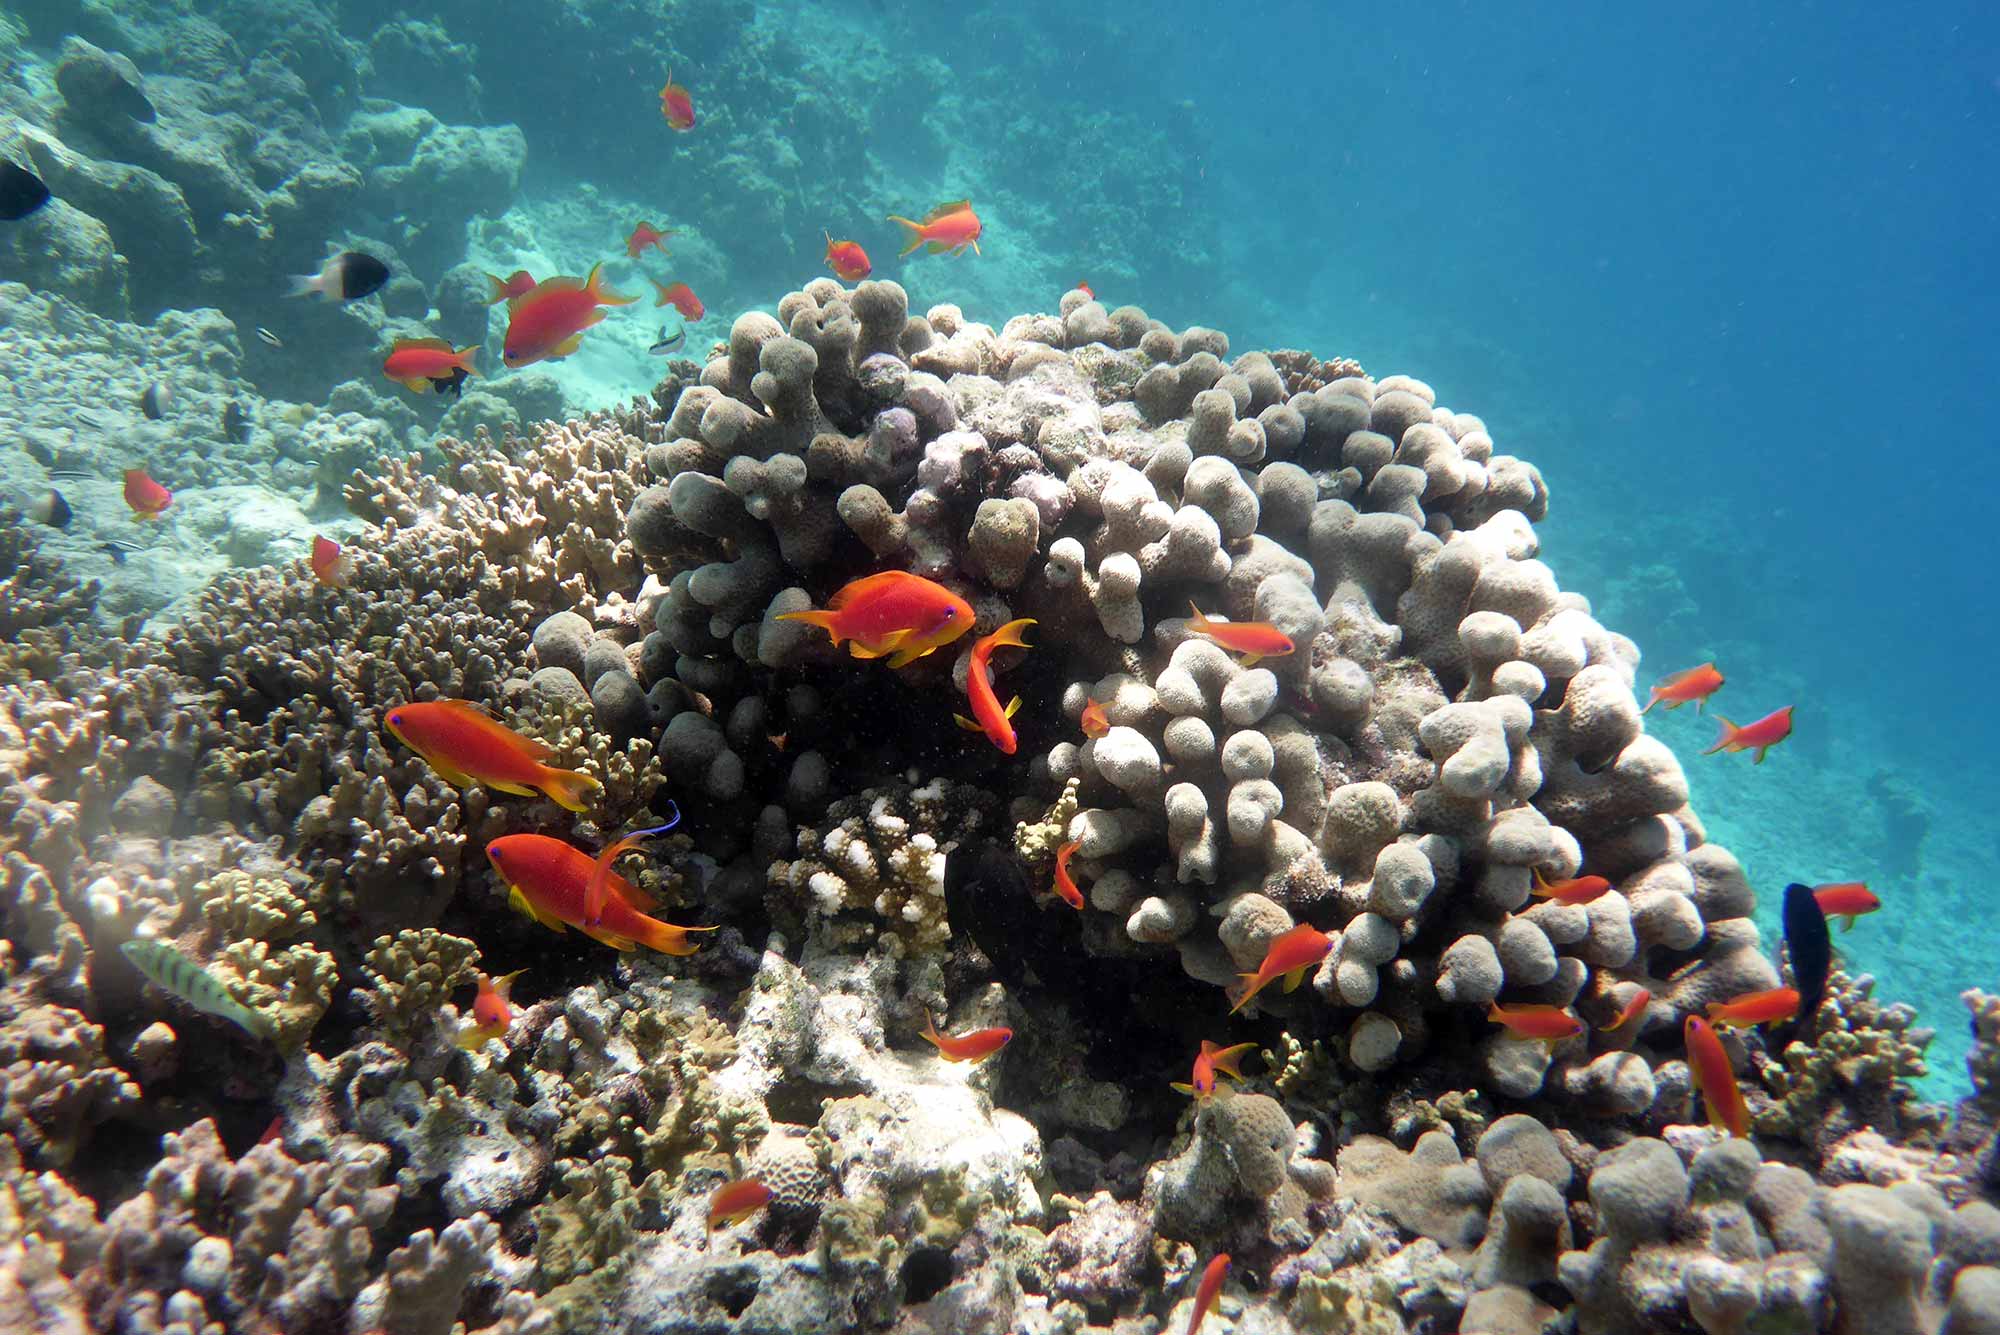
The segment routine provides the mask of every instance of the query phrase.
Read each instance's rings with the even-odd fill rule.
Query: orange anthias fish
[[[1256,1050],[1257,1044],[1248,1042],[1224,1048],[1204,1039],[1193,1064],[1190,1084],[1175,1083],[1171,1086],[1178,1091],[1204,1100],[1215,1094],[1218,1073],[1240,1080],[1244,1077],[1238,1066],[1243,1055]]]
[[[1534,872],[1532,893],[1536,896],[1551,899],[1559,903],[1572,906],[1585,905],[1600,897],[1610,889],[1610,882],[1602,876],[1583,876],[1550,883],[1537,867]]]
[[[847,282],[857,282],[868,277],[872,269],[868,256],[858,242],[851,240],[834,241],[829,232],[823,231],[826,241],[825,262],[838,277]]]
[[[1197,1335],[1207,1315],[1217,1301],[1231,1265],[1231,1256],[1225,1252],[1214,1257],[1205,1267],[1197,1289],[1189,1322],[1183,1335]]]
[[[993,674],[990,664],[991,655],[999,646],[1031,648],[1022,637],[1026,628],[1036,624],[1035,620],[1023,618],[1008,622],[976,642],[971,651],[966,688],[973,718],[954,715],[956,723],[965,730],[983,733],[1003,754],[1014,755],[1018,745],[1011,719],[1022,703],[1017,694],[1003,710],[993,689]]]
[[[136,518],[153,518],[171,506],[173,499],[172,492],[150,477],[145,469],[125,469],[123,492],[124,498]]]
[[[1699,1016],[1689,1015],[1684,1023],[1684,1043],[1693,1087],[1706,1103],[1711,1124],[1740,1139],[1749,1135],[1749,1111],[1726,1050],[1715,1030]]]
[[[382,366],[384,376],[417,393],[439,388],[441,382],[448,384],[456,383],[464,375],[477,375],[473,362],[479,347],[472,345],[454,350],[447,340],[435,338],[398,338]]]
[[[1077,841],[1070,841],[1059,846],[1055,854],[1055,867],[1054,890],[1059,897],[1073,908],[1080,911],[1085,907],[1084,897],[1074,881],[1068,869],[1069,860],[1082,845]]]
[[[695,321],[702,319],[706,308],[686,282],[678,282],[668,285],[654,281],[658,296],[655,306],[673,305],[684,320]]]
[[[1769,748],[1778,744],[1792,734],[1794,706],[1787,706],[1749,724],[1738,726],[1725,717],[1717,715],[1723,729],[1716,742],[1701,753],[1705,755],[1721,751],[1738,752],[1748,750],[1756,750],[1754,763],[1761,764]]]
[[[1723,1026],[1748,1027],[1791,1019],[1799,1012],[1800,993],[1793,988],[1778,988],[1738,996],[1727,1001],[1709,1003],[1707,1019],[1710,1023]]]
[[[485,304],[489,306],[504,301],[510,301],[534,289],[538,283],[527,270],[518,270],[504,280],[492,274],[486,274],[490,287],[490,297]]]
[[[1648,989],[1642,987],[1637,990],[1610,1024],[1603,1026],[1600,1032],[1607,1032],[1619,1030],[1645,1012],[1651,1001],[1652,995]]]
[[[1084,293],[1086,297],[1095,300],[1095,295],[1094,290],[1085,280],[1078,280],[1075,284],[1075,289]]]
[[[1241,666],[1250,667],[1267,657],[1278,657],[1291,654],[1296,649],[1291,639],[1268,622],[1219,622],[1211,620],[1191,603],[1193,614],[1191,630],[1242,656],[1238,660]]]
[[[458,1046],[474,1051],[490,1039],[504,1038],[517,1013],[509,996],[513,982],[525,971],[518,970],[495,980],[482,972],[477,975],[477,993],[473,1004],[469,1023],[462,1028],[457,1039]]]
[[[1013,1031],[1005,1026],[976,1030],[960,1035],[944,1035],[937,1031],[931,1018],[927,1015],[923,1036],[937,1047],[944,1060],[955,1063],[981,1061],[997,1052],[1011,1040]]]
[[[664,242],[672,234],[671,230],[656,229],[646,222],[640,221],[625,241],[628,258],[637,258],[643,250],[650,246],[658,247],[663,254],[667,253]]]
[[[717,930],[712,927],[681,927],[648,916],[649,900],[621,876],[610,874],[605,904],[594,922],[586,914],[585,898],[595,863],[591,855],[559,839],[534,833],[499,837],[485,847],[490,862],[509,887],[509,906],[555,931],[574,926],[593,939],[624,952],[641,945],[669,955],[692,955],[698,947],[688,939],[691,933]]]
[[[1230,1014],[1238,1012],[1269,983],[1281,977],[1285,979],[1284,991],[1290,992],[1296,989],[1332,949],[1334,939],[1306,924],[1298,924],[1273,940],[1259,969],[1254,973],[1239,974],[1244,990],[1231,1007]]]
[[[971,629],[975,618],[970,604],[938,583],[903,571],[887,571],[850,582],[834,594],[828,609],[783,613],[776,619],[803,621],[827,631],[835,647],[848,641],[850,655],[860,659],[890,656],[888,665],[897,669],[956,640]]]
[[[582,280],[567,276],[552,277],[512,301],[502,356],[506,366],[514,369],[541,361],[563,358],[577,351],[583,332],[605,318],[602,306],[630,304],[638,299],[611,292],[602,286],[600,263]]]
[[[657,837],[673,830],[680,822],[680,814],[676,805],[668,801],[672,814],[668,820],[657,826],[636,830],[607,845],[596,857],[586,889],[584,903],[585,923],[595,923],[601,915],[608,897],[613,865],[618,857],[647,839]]]
[[[1670,675],[1651,689],[1649,701],[1641,713],[1647,712],[1655,705],[1665,701],[1670,711],[1689,701],[1694,701],[1699,714],[1706,699],[1724,685],[1725,679],[1712,661]]]
[[[554,768],[545,763],[551,752],[547,746],[512,730],[468,702],[452,700],[403,704],[389,709],[385,722],[389,731],[416,752],[445,780],[463,789],[476,782],[512,794],[532,797],[537,789],[568,810],[582,812],[602,785],[585,773]]]
[[[978,240],[982,232],[982,224],[967,200],[957,200],[938,205],[920,222],[891,214],[888,219],[909,229],[908,243],[899,254],[906,255],[924,245],[933,254],[947,251],[960,255],[968,247],[979,254]]]
[[[1840,918],[1843,932],[1851,929],[1857,916],[1873,912],[1881,907],[1881,901],[1870,891],[1864,882],[1831,883],[1814,887],[1812,894],[1821,911],[1830,920]]]
[[[717,1227],[739,1222],[765,1207],[775,1195],[769,1187],[753,1179],[743,1178],[725,1182],[711,1194],[707,1216],[707,1230],[711,1232]]]
[[[696,119],[691,95],[688,89],[674,82],[671,71],[659,93],[662,113],[671,129],[685,131],[693,127]]]
[[[1511,1038],[1554,1043],[1580,1034],[1584,1027],[1581,1021],[1560,1007],[1538,1004],[1503,1007],[1496,1001],[1489,1004],[1488,1020],[1503,1026]]]
[[[344,588],[351,576],[353,564],[352,558],[344,553],[341,544],[317,534],[313,541],[308,562],[315,579],[325,587]]]
[[[1088,698],[1080,719],[1080,727],[1085,736],[1093,739],[1102,737],[1107,734],[1110,728],[1110,722],[1102,704],[1093,698]]]

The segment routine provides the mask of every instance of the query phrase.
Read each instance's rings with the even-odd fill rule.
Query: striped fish
[[[275,1039],[273,1027],[266,1017],[234,999],[215,976],[172,945],[151,939],[136,938],[120,945],[121,952],[146,979],[200,1011],[231,1021],[255,1036],[267,1040]]]

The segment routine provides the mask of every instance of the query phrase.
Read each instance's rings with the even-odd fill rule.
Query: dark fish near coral
[[[648,352],[654,355],[667,355],[681,348],[686,342],[686,330],[684,325],[669,335],[664,324],[660,329],[660,339],[649,347]]]
[[[173,392],[170,385],[164,382],[155,382],[148,385],[142,394],[140,404],[143,413],[148,420],[159,421],[171,411],[173,402]]]
[[[222,427],[225,437],[233,443],[243,443],[248,440],[250,424],[250,414],[240,401],[231,400],[225,407],[222,414]]]
[[[122,77],[106,80],[96,91],[102,107],[123,114],[136,121],[150,124],[158,118],[155,107],[138,83]]]
[[[0,159],[0,220],[12,222],[26,218],[44,206],[51,197],[51,193],[38,176],[10,160]]]
[[[371,295],[387,283],[390,272],[388,266],[377,258],[362,252],[342,251],[330,256],[317,274],[293,276],[288,295],[294,297],[317,295],[328,301],[352,301]]]
[[[110,556],[114,564],[124,564],[127,555],[142,550],[137,544],[115,539],[108,539],[99,544],[100,549]]]
[[[1811,888],[1798,882],[1786,886],[1782,909],[1783,933],[1795,988],[1799,995],[1797,1013],[1799,1031],[1809,1035],[1815,1024],[1818,1009],[1824,997],[1832,956],[1829,928],[1825,916]]]
[[[283,344],[280,338],[267,328],[259,326],[255,330],[255,334],[261,341],[274,348],[282,348]]]
[[[947,917],[955,939],[969,941],[987,958],[996,974],[1013,989],[1025,984],[1025,960],[1057,960],[1064,951],[1062,938],[1036,906],[1028,874],[1016,857],[994,841],[969,841],[948,852],[945,862],[944,893]]]
[[[456,399],[461,397],[462,387],[470,373],[465,367],[455,367],[448,375],[431,378],[430,383],[434,393]]]
[[[67,529],[72,520],[72,511],[67,501],[57,489],[51,487],[44,495],[30,504],[27,510],[28,517],[32,520],[60,530]]]

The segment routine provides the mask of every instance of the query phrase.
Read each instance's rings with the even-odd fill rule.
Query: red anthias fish
[[[1652,995],[1649,989],[1641,987],[1637,989],[1612,1022],[1602,1027],[1600,1032],[1609,1032],[1621,1029],[1644,1013],[1652,1001]]]
[[[674,82],[671,71],[659,93],[662,113],[671,129],[685,132],[693,127],[696,119],[691,94],[688,89]]]
[[[1217,1085],[1218,1074],[1241,1080],[1243,1076],[1238,1066],[1243,1055],[1256,1050],[1257,1044],[1248,1042],[1227,1047],[1223,1047],[1202,1039],[1199,1052],[1193,1063],[1190,1084],[1175,1083],[1171,1086],[1178,1091],[1203,1100],[1214,1095]]]
[[[1756,752],[1753,764],[1761,764],[1770,748],[1785,740],[1792,732],[1794,707],[1787,706],[1749,724],[1738,726],[1725,717],[1717,715],[1723,729],[1716,742],[1701,753],[1705,755],[1721,751],[1737,752],[1751,750]]]
[[[1722,1002],[1712,1002],[1707,1007],[1709,1023],[1722,1026],[1748,1027],[1791,1019],[1799,1012],[1800,992],[1791,988],[1778,988],[1738,996]]]
[[[835,593],[828,609],[783,613],[776,620],[805,622],[827,631],[836,647],[846,641],[853,658],[889,657],[889,666],[897,669],[956,640],[972,628],[975,617],[970,604],[940,584],[904,571],[887,571],[850,582]]]
[[[1230,1254],[1222,1253],[1212,1258],[1205,1268],[1198,1285],[1189,1322],[1183,1335],[1197,1335],[1207,1315],[1217,1301],[1231,1265]]]
[[[466,376],[478,374],[472,362],[478,351],[477,344],[454,350],[446,340],[435,338],[397,338],[382,367],[384,375],[416,393],[439,387],[440,382],[453,383]]]
[[[1059,846],[1055,854],[1055,866],[1054,889],[1057,895],[1073,909],[1082,910],[1085,906],[1085,899],[1069,872],[1068,865],[1070,859],[1080,847],[1080,842],[1070,841]]]
[[[650,246],[657,247],[666,254],[665,240],[672,234],[670,230],[656,229],[646,222],[640,221],[625,241],[628,258],[637,258],[642,251]]]
[[[1250,667],[1267,657],[1279,657],[1294,653],[1293,641],[1275,626],[1267,622],[1218,622],[1210,619],[1191,603],[1193,614],[1189,629],[1242,656],[1238,660],[1241,666]]]
[[[1239,974],[1244,990],[1231,1007],[1231,1014],[1238,1012],[1267,985],[1282,976],[1285,980],[1285,992],[1294,991],[1333,948],[1332,938],[1306,924],[1298,924],[1272,941],[1262,964],[1256,972]]]
[[[1536,896],[1551,899],[1559,903],[1572,906],[1586,905],[1610,890],[1610,882],[1602,876],[1582,876],[1555,882],[1548,881],[1537,867],[1534,872],[1532,893]]]
[[[753,1179],[745,1178],[725,1182],[712,1193],[707,1214],[707,1229],[711,1232],[717,1227],[743,1220],[766,1206],[775,1195],[769,1187]]]
[[[524,971],[518,970],[495,979],[482,972],[477,975],[477,990],[469,1022],[460,1031],[457,1041],[460,1047],[475,1051],[489,1039],[504,1038],[518,1012],[511,1004],[510,993],[512,984]]]
[[[1684,1044],[1693,1085],[1706,1104],[1711,1124],[1739,1138],[1749,1136],[1749,1112],[1726,1049],[1713,1028],[1699,1016],[1689,1015],[1684,1022]]]
[[[1078,280],[1075,284],[1075,289],[1084,293],[1087,298],[1094,300],[1095,296],[1094,290],[1085,280]]]
[[[150,477],[145,469],[125,469],[123,492],[124,498],[136,518],[153,518],[171,506],[173,499],[172,492]]]
[[[545,763],[551,753],[548,747],[509,728],[466,701],[442,700],[404,704],[389,709],[384,722],[389,731],[421,756],[445,780],[463,789],[476,782],[516,795],[532,796],[539,790],[569,810],[583,812],[601,785],[586,773],[554,768]]]
[[[313,540],[308,562],[315,579],[325,587],[344,588],[352,574],[353,559],[345,554],[340,543],[316,534]]]
[[[973,718],[953,715],[959,727],[969,731],[981,732],[1005,755],[1016,753],[1018,743],[1011,719],[1022,703],[1018,695],[1003,709],[992,687],[991,655],[999,646],[1031,648],[1022,637],[1025,629],[1036,624],[1035,620],[1023,618],[1008,622],[976,642],[970,653],[966,687]]]
[[[654,280],[658,296],[655,306],[673,305],[684,320],[697,321],[704,317],[705,307],[686,282],[662,284]]]
[[[1512,1038],[1553,1043],[1581,1034],[1584,1027],[1582,1022],[1562,1008],[1543,1004],[1534,1004],[1503,1007],[1496,1001],[1489,1004],[1488,1020],[1503,1026]]]
[[[693,955],[698,947],[689,938],[691,933],[717,930],[713,927],[681,927],[649,916],[650,903],[640,891],[615,872],[608,877],[608,893],[600,913],[593,919],[586,912],[586,897],[595,862],[589,854],[559,839],[536,834],[522,834],[498,837],[486,846],[487,858],[510,888],[509,905],[558,933],[570,926],[619,951],[630,951],[638,944],[669,955]]]
[[[937,1031],[931,1018],[927,1015],[923,1036],[937,1047],[944,1060],[955,1063],[981,1061],[997,1052],[1011,1040],[1014,1031],[1006,1027],[996,1027],[970,1031],[961,1035],[944,1035]]]
[[[489,306],[504,301],[510,301],[534,289],[538,282],[527,270],[517,270],[505,280],[491,274],[486,275],[490,288],[490,296],[485,304]]]
[[[835,241],[828,232],[822,230],[827,242],[825,261],[831,270],[845,282],[857,282],[868,277],[873,268],[865,251],[857,242],[850,240]]]
[[[978,242],[982,232],[982,224],[967,200],[957,200],[938,205],[920,222],[891,214],[888,219],[909,229],[908,243],[900,254],[907,255],[922,245],[932,254],[948,251],[955,255],[960,254],[968,247],[980,254]]]
[[[630,304],[638,299],[606,290],[602,285],[600,263],[582,280],[566,276],[552,277],[511,302],[503,350],[503,361],[510,369],[569,356],[577,350],[584,332],[604,318],[604,306]]]
[[[1712,661],[1670,675],[1651,689],[1649,701],[1641,712],[1647,712],[1655,705],[1665,701],[1669,710],[1677,708],[1682,704],[1693,701],[1699,714],[1705,700],[1724,685],[1725,680]]]
[[[1101,738],[1107,734],[1111,725],[1103,705],[1093,698],[1087,698],[1086,704],[1079,721],[1080,728],[1086,737],[1092,739]]]
[[[1840,919],[1843,931],[1851,929],[1856,917],[1875,911],[1881,907],[1881,901],[1869,889],[1864,882],[1824,884],[1813,888],[1812,894],[1822,913],[1830,920]]]

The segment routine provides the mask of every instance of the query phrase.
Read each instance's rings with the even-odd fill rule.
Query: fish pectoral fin
[[[1198,1092],[1192,1085],[1180,1082],[1173,1082],[1170,1087],[1185,1095],[1194,1096],[1198,1096]]]
[[[976,722],[959,714],[954,714],[953,718],[958,727],[969,732],[981,733],[985,730]]]
[[[462,789],[474,786],[476,781],[463,771],[443,760],[426,755],[425,758],[437,774],[447,782]]]
[[[1013,718],[1020,708],[1022,703],[1021,697],[1017,695],[1009,703],[1004,712],[1004,716],[1009,719]]]
[[[1285,976],[1285,980],[1283,990],[1288,993],[1296,990],[1304,981],[1309,971],[1307,966],[1302,966],[1288,972]]]
[[[849,640],[849,651],[852,657],[859,659],[873,659],[887,656],[898,650],[911,634],[910,630],[904,629],[891,632],[873,645],[866,645],[857,639]]]
[[[1246,668],[1254,667],[1260,662],[1263,655],[1255,653],[1247,653],[1239,659],[1239,666]]]
[[[559,359],[573,354],[579,349],[581,341],[581,332],[572,335],[558,343],[545,354],[545,359]]]
[[[901,668],[918,659],[931,653],[935,646],[921,642],[911,642],[901,648],[889,659],[888,666],[892,668]]]

